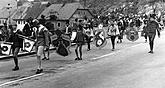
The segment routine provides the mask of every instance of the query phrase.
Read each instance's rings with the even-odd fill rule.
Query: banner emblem
[[[25,47],[28,48],[32,45],[28,42],[25,42]]]
[[[127,37],[126,35],[126,37],[128,40],[133,42],[139,39],[139,36],[138,31],[137,31],[133,28],[129,28],[126,32]]]
[[[1,46],[2,54],[10,55],[11,51],[12,43],[10,43],[4,42],[6,43],[2,43]]]
[[[34,40],[28,39],[25,38],[23,42],[23,50],[30,52],[31,52],[33,48],[35,43]]]
[[[94,40],[96,47],[99,47],[100,49],[104,47],[107,43],[105,36],[105,31],[103,29],[100,29],[96,30],[96,31],[95,35]]]

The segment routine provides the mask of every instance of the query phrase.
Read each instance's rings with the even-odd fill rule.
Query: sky
[[[11,3],[12,8],[14,6],[16,6],[16,0],[0,0],[0,8],[7,7],[9,3],[10,5]]]

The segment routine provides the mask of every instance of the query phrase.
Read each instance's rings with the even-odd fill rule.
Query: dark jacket
[[[160,36],[159,25],[156,21],[149,21],[147,25],[147,27],[145,31],[146,31],[147,35],[156,35],[156,30],[158,32],[158,36],[159,34]]]
[[[23,29],[23,35],[26,36],[31,36],[32,35],[32,31],[29,23],[26,23]]]
[[[19,47],[19,48],[23,48],[23,39],[18,36],[17,34],[21,34],[22,36],[22,32],[18,31],[16,33],[12,32],[8,40],[6,41],[8,42],[12,42],[13,43],[12,47],[14,48]]]
[[[83,43],[85,40],[85,35],[82,31],[78,31],[76,36],[75,41],[77,43],[81,43],[79,42]]]

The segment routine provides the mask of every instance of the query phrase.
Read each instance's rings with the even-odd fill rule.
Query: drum
[[[31,52],[33,49],[35,42],[34,40],[26,38],[24,38],[23,43],[23,50],[28,51],[26,52]]]
[[[11,51],[12,43],[8,42],[5,42],[1,44],[1,48],[2,54],[10,55],[11,53]]]

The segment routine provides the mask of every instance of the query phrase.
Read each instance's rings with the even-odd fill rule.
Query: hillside
[[[49,1],[51,3],[69,3],[73,2],[78,1],[82,4],[88,8],[89,8],[91,9],[92,13],[97,14],[103,14],[109,11],[110,10],[114,9],[112,8],[117,8],[123,5],[124,4],[125,4],[131,1],[132,2],[136,2],[138,8],[142,6],[140,5],[144,5],[150,2],[155,1],[160,1],[158,0],[33,0],[36,1]],[[7,6],[7,4],[9,4],[10,2],[11,6],[16,6],[16,0],[1,0],[0,4],[0,8]],[[19,0],[22,1],[28,1],[26,0]]]

